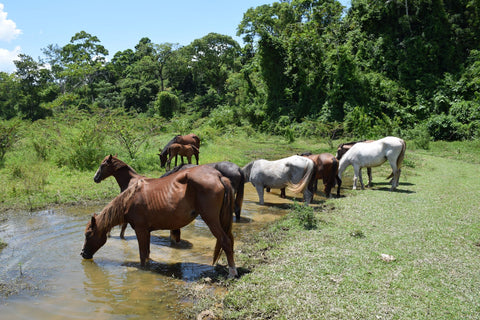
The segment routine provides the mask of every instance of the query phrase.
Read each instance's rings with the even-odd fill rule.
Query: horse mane
[[[245,179],[245,183],[246,182],[250,181],[250,177],[251,171],[253,164],[256,160],[253,160],[248,163],[243,167],[242,166],[241,171],[243,174]]]
[[[353,141],[345,143],[340,144],[338,147],[339,148],[341,148],[346,145],[353,145],[360,142],[364,142],[367,140],[361,140],[357,141]]]
[[[119,159],[115,156],[112,156],[112,163],[114,164],[115,168],[115,170],[120,170],[118,169],[126,168],[133,172],[134,174],[138,174],[131,166]]]
[[[109,232],[112,228],[125,222],[125,213],[139,185],[139,182],[144,181],[139,179],[139,181],[124,191],[117,196],[108,204],[104,208],[96,217],[96,224],[100,231]]]

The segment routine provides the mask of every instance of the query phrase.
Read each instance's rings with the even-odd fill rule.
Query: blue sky
[[[212,32],[231,36],[241,44],[241,39],[236,37],[236,28],[249,8],[276,2],[265,0],[169,0],[137,0],[133,2],[121,0],[88,0],[76,1],[54,0],[43,1],[39,0],[0,0],[0,72],[14,72],[13,60],[21,53],[29,55],[36,60],[43,55],[41,50],[51,44],[56,44],[61,47],[69,43],[71,37],[82,30],[99,38],[100,42],[109,52],[111,58],[116,52],[134,48],[141,38],[147,37],[154,43],[178,43],[184,46]],[[345,7],[351,0],[339,0]]]

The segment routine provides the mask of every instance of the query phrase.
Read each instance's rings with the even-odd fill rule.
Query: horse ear
[[[92,229],[96,229],[96,222],[95,215],[92,215],[91,222],[91,227]]]
[[[108,160],[107,161],[111,162],[113,157],[110,153]]]

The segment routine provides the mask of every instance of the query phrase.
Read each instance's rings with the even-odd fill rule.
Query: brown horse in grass
[[[168,148],[168,159],[166,162],[166,170],[170,172],[170,163],[175,156],[175,166],[177,166],[177,156],[180,155],[181,157],[181,162],[183,165],[183,156],[187,157],[188,164],[191,164],[191,160],[192,156],[195,156],[197,165],[198,165],[199,155],[199,150],[196,146],[192,145],[185,145],[176,143],[172,143]],[[159,156],[162,163],[162,156],[160,152]]]
[[[337,174],[338,168],[338,160],[331,153],[313,154],[308,152],[300,155],[305,156],[313,161],[315,166],[315,177],[311,180],[314,180],[312,188],[314,195],[317,189],[318,179],[322,179],[324,186],[324,192],[326,197],[330,197],[331,193],[331,190],[335,185],[338,180]]]
[[[161,151],[162,152],[158,155],[160,156],[161,168],[165,167],[165,165],[168,159],[168,150],[171,144],[176,143],[186,145],[191,145],[195,146],[199,151],[200,147],[200,140],[198,136],[194,134],[189,134],[187,135],[177,135],[169,141]],[[197,166],[198,164],[198,157],[197,159]],[[177,161],[175,161],[175,166],[177,163]],[[182,159],[182,164],[183,162],[183,157]]]
[[[120,188],[121,193],[122,192],[137,182],[138,180],[148,178],[138,174],[134,169],[124,162],[119,159],[115,156],[110,155],[106,156],[100,165],[94,177],[94,182],[99,183],[103,180],[111,176],[114,176]],[[177,243],[180,242],[180,230],[171,230],[171,240]],[[120,238],[125,239],[124,235],[128,223],[126,222],[121,226]]]
[[[229,276],[233,277],[237,275],[234,259],[232,226],[233,202],[233,191],[229,179],[224,177],[216,170],[208,166],[200,166],[184,170],[163,178],[155,179],[141,179],[112,200],[98,215],[93,215],[85,230],[85,242],[81,254],[83,258],[90,259],[107,242],[107,234],[112,227],[128,222],[135,231],[139,246],[141,267],[145,266],[149,259],[150,251],[150,232],[158,229],[174,230],[182,228],[194,220],[197,215],[201,216],[217,240],[214,251],[213,263],[217,262],[222,249],[226,254],[229,267]]]

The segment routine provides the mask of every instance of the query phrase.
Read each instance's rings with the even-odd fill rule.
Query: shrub
[[[180,101],[176,95],[167,91],[162,91],[158,93],[156,101],[154,103],[154,107],[157,114],[168,119],[169,119],[173,116],[174,112],[178,110],[180,103]]]
[[[458,124],[455,120],[453,116],[442,114],[434,115],[427,120],[427,126],[429,134],[433,137],[434,140],[441,140],[452,141],[458,139],[458,134],[457,130],[458,128]]]
[[[63,144],[58,148],[62,149],[57,151],[57,157],[56,161],[58,165],[65,165],[71,168],[82,170],[90,170],[95,168],[104,155],[103,146],[105,135],[104,130],[97,116],[92,118],[80,120],[74,127],[67,127],[62,130],[62,134],[64,135]]]
[[[7,121],[3,120],[0,120],[0,164],[3,163],[6,152],[11,149],[18,138],[18,134],[19,120],[11,120]]]

